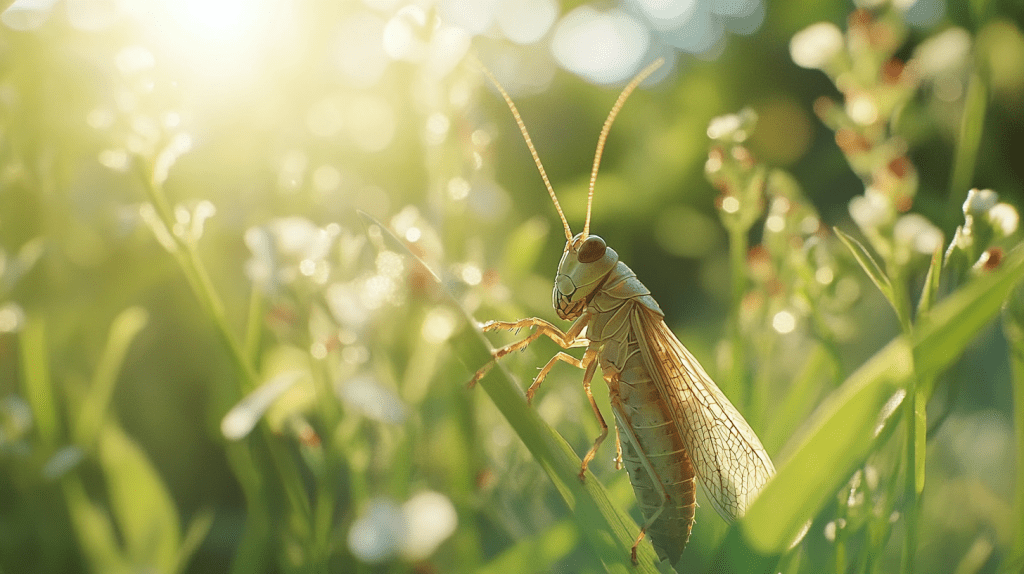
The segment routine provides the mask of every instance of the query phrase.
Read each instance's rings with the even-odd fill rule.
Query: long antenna
[[[572,242],[572,234],[568,223],[537,152],[528,133],[527,129],[513,101],[492,73],[486,67],[482,67],[484,73],[496,87],[504,99],[511,111],[529,149],[546,187],[563,224],[567,241]]]
[[[591,215],[591,209],[597,175],[605,143],[612,124],[626,100],[636,87],[665,62],[664,58],[659,58],[636,75],[622,91],[612,108],[604,124],[598,140],[589,186],[585,224],[582,233],[582,240],[588,238]]]

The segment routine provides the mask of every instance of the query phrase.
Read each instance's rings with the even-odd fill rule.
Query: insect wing
[[[660,316],[639,305],[634,310],[633,324],[646,365],[663,397],[669,404],[676,424],[694,465],[697,475],[717,512],[728,522],[744,514],[747,508],[775,471],[773,464],[750,426],[707,374],[699,363],[668,328]]]

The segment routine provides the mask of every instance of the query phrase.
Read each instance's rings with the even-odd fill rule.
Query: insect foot
[[[493,359],[478,370],[466,385],[466,389],[471,389],[495,366],[497,357],[496,354],[496,350],[491,350],[491,352]]]
[[[491,331],[500,328],[499,322],[492,320],[482,323],[478,323],[478,327],[485,332]]]

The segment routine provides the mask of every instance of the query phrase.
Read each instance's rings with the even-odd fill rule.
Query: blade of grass
[[[951,175],[949,199],[951,207],[957,207],[961,197],[972,186],[978,150],[981,144],[988,97],[988,89],[980,71],[976,68],[970,76],[955,154],[954,163]]]
[[[1012,376],[1013,417],[1015,441],[1017,445],[1024,445],[1024,292],[1019,287],[1004,310],[1003,321],[1004,332],[1010,345],[1010,360]],[[1018,517],[1012,525],[1011,537],[1014,541],[1002,571],[1008,573],[1012,571],[1011,564],[1024,565],[1024,458],[1018,450],[1015,462],[1015,489],[1012,516]]]
[[[890,414],[898,408],[913,375],[910,366],[915,365],[917,376],[925,380],[935,376],[955,360],[983,326],[994,317],[1013,288],[1024,276],[1024,250],[1014,250],[998,272],[977,279],[943,301],[916,327],[913,342],[904,336],[899,336],[858,369],[816,410],[803,433],[795,438],[791,456],[779,466],[778,471],[749,509],[745,517],[731,527],[713,562],[715,572],[769,572],[803,527],[848,479],[853,471],[873,449],[888,418],[879,414]]]
[[[135,564],[146,564],[159,571],[169,572],[174,570],[180,545],[180,522],[178,512],[171,496],[159,474],[139,445],[114,424],[106,424],[100,429],[96,438],[100,463],[103,469],[111,511],[122,537],[125,556]]]
[[[91,449],[106,418],[106,414],[112,397],[117,378],[129,346],[148,321],[148,313],[140,307],[131,307],[120,313],[112,322],[107,341],[93,375],[88,392],[82,402],[74,434],[75,441],[85,449]]]
[[[263,297],[258,287],[254,284],[250,293],[250,302],[247,315],[246,323],[246,327],[243,346],[245,358],[249,364],[258,364],[264,313]]]
[[[32,316],[26,322],[20,337],[20,358],[25,397],[31,408],[37,430],[42,443],[51,448],[56,447],[58,436],[61,432],[60,421],[60,414],[54,398],[49,369],[49,354],[47,348],[45,323],[41,316]]]
[[[630,560],[630,550],[639,528],[628,514],[613,505],[603,485],[590,472],[582,484],[578,477],[581,460],[564,439],[527,405],[522,391],[499,363],[480,383],[504,417],[545,472],[569,508],[575,514],[585,539],[609,573],[656,573],[658,560],[652,546],[646,542],[639,546],[637,555],[639,563],[634,566]],[[473,319],[444,288],[438,276],[385,227],[368,214],[360,212],[367,225],[377,226],[388,244],[422,266],[437,283],[449,306],[473,328],[460,330],[452,339],[453,348],[457,356],[472,370],[485,365],[492,360],[490,346]]]
[[[212,526],[214,517],[214,512],[209,509],[198,511],[189,523],[177,552],[176,559],[176,567],[175,572],[186,572],[189,561],[204,541]]]
[[[80,548],[90,566],[98,571],[115,572],[129,570],[129,560],[122,554],[113,522],[107,512],[89,499],[81,480],[76,474],[72,473],[65,476],[61,482],[62,491],[67,504],[71,528],[73,528]]]
[[[917,313],[918,317],[925,315],[937,301],[941,282],[943,254],[943,250],[940,243],[933,254],[924,282],[920,299],[918,300]]]
[[[879,289],[896,311],[900,313],[895,297],[895,293],[888,277],[868,251],[864,245],[854,238],[837,228],[833,228],[838,238],[845,244],[859,264],[871,280]]]

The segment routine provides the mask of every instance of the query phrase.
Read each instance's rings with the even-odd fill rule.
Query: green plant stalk
[[[988,98],[987,84],[980,70],[975,68],[970,75],[954,160],[950,183],[949,198],[952,207],[956,207],[967,190],[971,188],[978,152],[982,138]]]
[[[268,567],[272,521],[268,504],[269,496],[264,478],[257,469],[257,462],[252,458],[251,444],[245,441],[228,442],[225,449],[229,463],[235,473],[245,495],[246,507],[246,518],[241,538],[235,551],[231,567],[232,574],[245,574],[270,570]]]
[[[835,561],[835,572],[839,573],[848,571],[847,558],[847,546],[846,542],[847,534],[847,528],[839,528],[839,520],[847,515],[847,507],[844,500],[840,506],[840,510],[835,519],[836,526],[834,547]]]
[[[316,476],[316,495],[314,507],[312,511],[314,556],[314,566],[324,572],[328,569],[331,552],[331,534],[334,524],[334,512],[338,495],[336,477],[341,475],[339,462],[336,455],[338,451],[335,447],[336,436],[332,433],[327,433],[321,440],[321,445],[318,450],[323,458],[318,468],[314,469]],[[311,374],[314,384],[314,391],[317,397],[318,412],[323,422],[323,428],[335,429],[340,416],[338,403],[334,398],[333,390],[329,382],[329,375],[324,361],[316,361],[311,370]]]
[[[917,479],[917,443],[918,425],[916,424],[918,404],[915,380],[911,375],[907,394],[902,405],[904,423],[906,427],[904,448],[906,455],[905,463],[904,506],[905,533],[901,563],[901,572],[909,574],[914,572],[915,556],[918,534],[919,497],[916,487]]]
[[[919,419],[924,417],[925,402],[918,399],[919,391],[918,379],[912,363],[910,367],[912,375],[909,379],[905,397],[902,404],[905,433],[904,449],[905,453],[904,512],[905,525],[901,572],[909,574],[914,573],[915,557],[918,539],[919,497],[923,489],[924,475],[924,440],[926,429],[926,424],[920,424]],[[909,340],[914,339],[914,327],[911,315],[911,305],[905,267],[894,261],[889,261],[887,266],[892,286],[893,305],[896,310],[904,337]]]
[[[1024,331],[1021,331],[1021,325],[1007,325],[1004,330],[1011,344],[1011,363],[1015,445],[1024,445]],[[1011,526],[1013,544],[1004,562],[1005,566],[1002,571],[1007,574],[1024,572],[1024,545],[1024,458],[1019,451],[1015,459],[1015,490],[1012,515],[1016,520]],[[1003,318],[1007,323],[1012,322],[1011,318]],[[1018,567],[1015,571],[1014,564]]]
[[[236,341],[227,322],[223,304],[213,285],[208,273],[193,245],[174,234],[173,230],[175,221],[172,209],[161,186],[148,176],[143,178],[146,183],[146,191],[157,212],[158,216],[175,242],[177,249],[172,253],[177,260],[193,292],[206,313],[213,321],[217,334],[227,349],[239,375],[238,381],[240,396],[254,390],[258,383],[258,378],[252,366],[246,359],[246,355],[242,348]]]
[[[147,193],[162,222],[176,243],[177,249],[172,252],[201,306],[213,322],[220,339],[227,349],[237,371],[240,395],[256,389],[258,378],[253,368],[246,359],[242,346],[235,340],[228,325],[223,305],[202,262],[193,246],[173,233],[174,216],[162,187],[151,176],[151,168],[143,178]],[[302,488],[303,480],[295,462],[272,435],[265,425],[260,425],[260,432],[274,466],[280,478],[284,492],[292,508],[308,521],[312,514],[309,501]],[[228,457],[232,461],[247,463],[240,467],[235,467],[236,474],[259,474],[259,469],[252,462],[251,457]],[[251,502],[262,501],[257,492],[246,492],[246,498]],[[269,511],[260,511],[258,515],[269,514]],[[244,487],[248,481],[241,481]]]
[[[74,440],[84,449],[91,449],[107,416],[108,409],[117,379],[129,346],[148,321],[148,314],[140,307],[132,307],[119,314],[114,320],[109,332],[108,339],[96,368],[87,394],[82,402],[74,432]]]
[[[176,567],[172,574],[180,574],[186,570],[190,560],[205,539],[212,525],[214,517],[214,512],[208,509],[198,511],[190,522],[182,539],[176,559]]]
[[[31,408],[37,431],[40,439],[45,448],[56,448],[61,431],[59,407],[55,400],[49,370],[49,356],[47,345],[45,319],[40,315],[33,315],[26,323],[20,337],[20,365],[22,373],[23,392]]]
[[[259,350],[260,352],[264,308],[263,301],[263,297],[258,287],[254,283],[250,295],[250,302],[247,315],[244,343],[243,347],[245,351],[244,356],[245,363],[249,365],[257,365],[259,358]]]
[[[741,324],[742,306],[747,287],[747,254],[749,249],[748,230],[736,225],[728,228],[729,242],[729,253],[731,284],[731,311],[728,324],[731,356],[730,374],[731,388],[728,394],[736,404],[749,408],[745,344]]]

